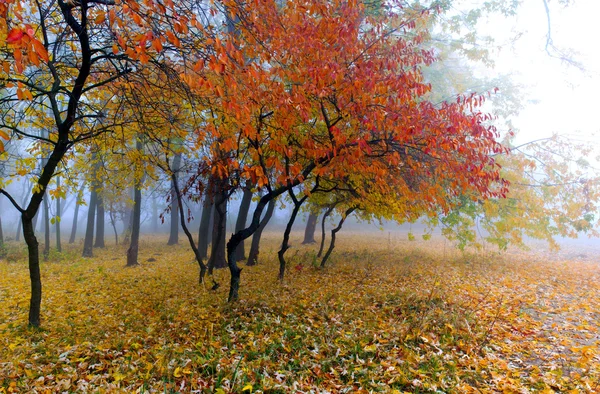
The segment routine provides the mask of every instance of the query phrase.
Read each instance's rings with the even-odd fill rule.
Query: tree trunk
[[[320,267],[324,268],[327,261],[335,246],[336,233],[341,230],[341,229],[346,218],[357,208],[353,207],[348,209],[347,209],[341,219],[336,228],[332,229],[331,234],[331,239],[329,247],[326,253],[321,262]]]
[[[304,234],[304,239],[302,243],[303,244],[311,244],[316,243],[315,236],[314,238],[315,233],[318,216],[319,215],[312,212],[310,212],[308,218],[307,223]]]
[[[246,265],[251,266],[258,264],[259,250],[261,237],[263,231],[267,225],[273,214],[275,206],[275,198],[269,201],[266,213],[262,220],[261,220],[258,228],[253,235],[249,255],[247,260]]]
[[[200,255],[198,248],[197,248],[192,235],[187,226],[183,210],[182,198],[181,193],[179,189],[175,174],[172,174],[172,183],[174,187],[175,195],[177,199],[178,206],[180,213],[180,219],[182,228],[194,253],[197,262],[199,266],[199,284],[203,283],[207,268],[203,261],[203,259]]]
[[[321,232],[322,230],[320,246],[319,250],[317,254],[317,257],[321,257],[324,248],[325,238],[326,237],[325,228],[326,220],[333,211],[335,208],[336,204],[334,204],[327,208],[327,209],[323,216],[321,223]]]
[[[141,211],[142,195],[141,190],[143,179],[135,180],[134,193],[134,202],[132,218],[131,237],[130,246],[127,252],[127,261],[126,266],[130,267],[138,265],[139,240],[141,220]],[[143,147],[139,138],[136,142],[136,150],[141,151]]]
[[[159,227],[159,223],[158,206],[155,194],[153,194],[152,201],[152,232],[155,234],[159,233],[158,232]]]
[[[87,221],[86,231],[84,240],[84,244],[82,256],[85,257],[93,257],[93,245],[94,233],[95,219],[97,200],[97,193],[93,185],[90,195],[90,202],[88,206]]]
[[[43,213],[44,235],[44,246],[43,255],[44,261],[48,260],[50,249],[50,226],[49,209],[49,205],[47,200],[48,196],[46,195],[43,200]]]
[[[174,155],[172,170],[174,175],[171,178],[171,211],[170,234],[168,242],[168,245],[173,245],[178,244],[179,216],[180,215],[179,204],[181,199],[176,194],[176,188],[178,188],[178,182],[181,160],[181,152]]]
[[[114,215],[114,212],[111,204],[111,206],[109,209],[109,214],[110,222],[114,232],[115,238],[115,245],[119,245],[117,228],[116,227],[116,223]]]
[[[205,190],[203,205],[199,229],[198,246],[199,251],[200,255],[203,259],[206,259],[208,255],[208,246],[211,242],[212,238],[212,231],[210,231],[210,226],[211,218],[213,215],[213,203],[214,199],[213,196],[212,183],[210,180],[208,186]]]
[[[33,220],[27,217],[26,212],[22,216],[23,235],[28,248],[29,268],[31,287],[31,295],[28,321],[31,326],[36,327],[40,327],[40,316],[41,306],[42,288],[40,268],[38,242],[33,229]]]
[[[60,253],[62,252],[61,239],[61,225],[60,227],[62,211],[61,210],[61,201],[60,192],[58,196],[57,194],[56,205],[56,219],[55,223],[56,235],[56,247],[58,252]],[[57,177],[56,180],[57,184],[57,188],[60,188],[60,177]]]
[[[82,185],[76,197],[76,202],[73,221],[72,226],[71,232],[69,240],[69,244],[73,244],[75,241],[77,232],[78,218],[80,206],[80,202],[79,197],[83,192],[85,186],[83,185]]]
[[[292,199],[294,206],[291,216],[287,224],[284,232],[284,236],[282,242],[281,247],[278,253],[279,263],[279,272],[278,277],[280,281],[283,281],[285,273],[286,262],[284,256],[285,253],[289,247],[289,239],[292,228],[296,217],[301,206],[306,200],[309,196],[305,194],[299,201],[296,197],[292,189],[290,187],[289,192]]]
[[[253,194],[251,188],[251,184],[248,180],[243,190],[243,194],[237,218],[236,220],[235,231],[236,232],[243,230],[246,226],[247,217],[251,203]],[[236,259],[239,261],[245,259],[245,251],[244,242],[242,241],[236,250]]]
[[[97,193],[97,203],[96,205],[97,209],[96,224],[96,230],[94,248],[105,248],[105,209],[102,195]]]
[[[228,193],[225,187],[225,182],[220,179],[215,195],[213,233],[213,241],[211,247],[211,254],[208,263],[208,271],[209,275],[212,275],[214,269],[224,268],[227,267],[226,250],[226,228]]]

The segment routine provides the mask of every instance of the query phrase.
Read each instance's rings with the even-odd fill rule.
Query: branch
[[[5,195],[17,210],[21,213],[25,213],[25,211],[14,199],[10,194],[3,189],[0,188],[0,194],[1,194]]]

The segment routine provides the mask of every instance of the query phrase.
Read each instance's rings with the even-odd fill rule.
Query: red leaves
[[[7,37],[6,42],[10,44],[16,44],[20,43],[21,39],[23,38],[24,34],[23,30],[19,29],[12,29],[9,33]]]

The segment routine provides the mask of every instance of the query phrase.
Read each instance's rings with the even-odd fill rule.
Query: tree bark
[[[331,234],[331,239],[329,247],[326,253],[321,262],[320,267],[324,269],[326,262],[331,254],[335,246],[336,233],[341,230],[342,226],[346,219],[356,208],[352,207],[347,209],[341,219],[336,228],[332,229]]]
[[[75,241],[77,232],[78,218],[80,206],[79,196],[83,193],[84,187],[84,185],[82,185],[76,197],[76,202],[73,221],[72,226],[71,232],[69,240],[69,244],[73,244]]]
[[[142,195],[141,190],[143,179],[135,180],[134,193],[134,204],[132,218],[132,222],[130,246],[127,252],[127,261],[126,266],[130,267],[138,265],[139,240],[141,220],[141,209]],[[138,137],[136,144],[136,149],[140,152],[143,148],[142,144]]]
[[[211,254],[208,263],[208,271],[209,275],[212,275],[214,269],[224,268],[227,267],[226,252],[226,242],[225,238],[226,234],[227,207],[228,193],[224,180],[219,180],[214,197],[214,212],[213,235],[213,241],[211,247]]]
[[[337,204],[332,204],[334,205],[329,206],[323,216],[321,223],[321,233],[322,231],[321,238],[320,247],[318,253],[317,252],[317,257],[321,257],[324,247],[326,234],[325,232],[325,228],[326,220],[333,211],[336,205]]]
[[[94,235],[95,219],[97,200],[97,192],[92,184],[92,189],[90,195],[90,202],[88,206],[87,221],[86,231],[84,240],[84,244],[82,256],[85,257],[93,257],[93,243]]]
[[[40,322],[41,301],[42,293],[42,289],[39,256],[38,242],[34,232],[32,219],[28,218],[25,212],[22,216],[23,235],[28,248],[29,268],[31,287],[31,293],[29,313],[29,324],[34,327],[40,327]]]
[[[252,266],[258,264],[259,250],[260,246],[260,242],[263,230],[265,229],[273,214],[276,200],[273,199],[269,201],[265,215],[261,221],[259,226],[253,235],[249,255],[246,264],[248,266]]]
[[[58,252],[60,253],[62,252],[61,239],[61,225],[60,227],[62,211],[61,210],[61,201],[60,192],[58,196],[57,194],[56,205],[56,219],[55,223],[56,235],[56,247]],[[56,180],[57,184],[57,188],[61,189],[60,188],[60,177],[57,177]]]
[[[43,200],[43,213],[44,235],[44,246],[43,255],[44,261],[48,260],[50,249],[50,226],[49,209],[49,205],[47,200],[48,196],[46,195]]]
[[[315,234],[316,226],[318,218],[318,214],[316,214],[312,212],[310,212],[308,218],[307,223],[305,228],[304,237],[302,244],[311,244],[316,243],[315,236]]]
[[[246,226],[247,217],[251,203],[253,194],[251,188],[252,184],[248,180],[243,188],[243,194],[237,218],[236,220],[235,231],[236,232],[243,230]],[[245,259],[245,251],[244,242],[242,241],[236,250],[237,255],[236,258],[239,261]]]
[[[305,194],[299,201],[296,197],[291,187],[289,190],[289,194],[292,199],[294,206],[291,216],[287,224],[284,232],[284,236],[282,242],[281,247],[278,253],[279,265],[279,272],[278,277],[280,281],[283,281],[285,273],[286,262],[284,256],[285,252],[289,249],[289,241],[290,235],[293,225],[298,213],[301,206],[306,200],[309,196]]]
[[[176,192],[176,188],[178,188],[178,181],[181,162],[181,153],[177,153],[174,157],[173,162],[173,168],[172,166],[173,175],[171,178],[171,211],[170,234],[168,242],[168,245],[173,245],[178,244],[179,216],[180,214],[179,205],[181,198],[178,198]]]
[[[96,230],[94,248],[105,248],[105,209],[102,195],[97,193],[97,203],[96,205],[97,209],[96,224]]]
[[[200,255],[203,259],[206,259],[208,255],[208,246],[210,243],[212,238],[211,236],[212,232],[209,227],[210,223],[211,216],[213,215],[213,197],[210,191],[206,189],[203,204],[203,208],[199,228],[198,247]]]

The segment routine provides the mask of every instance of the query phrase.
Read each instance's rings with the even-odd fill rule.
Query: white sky
[[[578,51],[572,57],[581,62],[585,68],[584,72],[547,55],[544,49],[546,40],[547,26],[546,14],[542,0],[524,0],[516,19],[506,20],[488,20],[486,29],[492,36],[506,37],[518,31],[524,34],[515,42],[513,48],[507,47],[501,50],[496,60],[496,72],[511,74],[516,81],[525,85],[523,90],[526,106],[518,117],[513,120],[521,142],[556,133],[589,137],[600,130],[598,92],[600,92],[600,56],[597,36],[594,27],[598,26],[598,15],[600,15],[600,0],[577,0],[568,7],[564,8],[559,5],[556,0],[550,0],[552,29],[552,37],[556,47]]]

